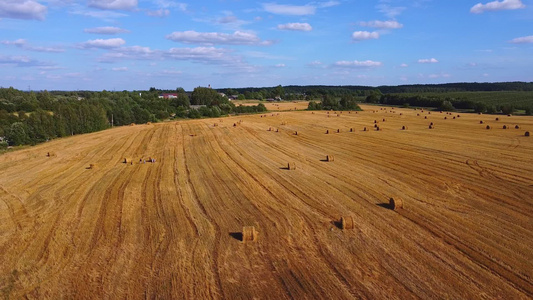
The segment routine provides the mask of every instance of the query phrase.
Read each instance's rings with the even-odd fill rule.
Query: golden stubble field
[[[301,111],[123,127],[59,140],[0,156],[0,296],[11,299],[137,299],[144,298],[179,299],[361,299],[531,299],[533,289],[533,137],[524,137],[525,130],[533,130],[533,117],[501,116],[461,114],[458,119],[444,113],[363,106],[365,112],[341,114]],[[240,241],[243,226],[255,226],[259,236],[255,242]],[[354,230],[339,229],[340,216],[353,216]],[[389,197],[404,199],[404,209],[390,210]],[[156,163],[139,163],[140,158],[156,157]],[[296,170],[286,170],[288,162],[296,163]],[[375,119],[382,131],[373,130]],[[335,156],[333,162],[325,161],[327,155]],[[133,164],[121,163],[131,157]]]

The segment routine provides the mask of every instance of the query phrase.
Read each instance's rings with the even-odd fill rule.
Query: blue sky
[[[461,82],[533,81],[533,0],[470,1],[466,0],[380,0],[270,1],[218,0],[209,1],[135,0],[0,0],[0,86],[37,90],[141,90],[153,87],[168,89],[180,87],[190,90],[197,86],[230,87],[255,87],[283,85],[386,85]]]

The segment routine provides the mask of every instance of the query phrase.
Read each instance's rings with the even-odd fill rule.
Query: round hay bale
[[[147,122],[146,125],[151,125],[152,123],[151,122]]]
[[[519,125],[515,125],[515,129],[520,129],[520,126]]]
[[[337,114],[337,117],[340,117],[340,114]]]
[[[454,119],[456,119],[455,115],[453,118]]]
[[[130,126],[135,126],[135,123],[131,123]]]
[[[433,126],[435,124],[432,122],[431,121],[430,126]]]
[[[376,126],[376,131],[381,131],[380,127]]]
[[[431,114],[431,112],[428,112],[428,114]]]
[[[276,132],[279,132],[279,129],[277,127]]]
[[[332,116],[329,115],[326,117],[330,118]]]
[[[445,120],[447,120],[447,117],[444,117]]]
[[[392,210],[404,209],[403,208],[403,201],[402,199],[397,197],[398,198],[393,198],[391,197],[389,201],[389,205]]]
[[[249,242],[253,242],[257,240],[258,233],[255,228],[254,226],[245,226],[243,227],[242,236],[242,242],[244,243]]]
[[[461,117],[459,116],[461,115],[457,115],[457,118]]]
[[[233,127],[237,127],[237,123],[235,123],[234,122]]]
[[[296,165],[293,161],[292,163],[288,163],[287,165],[287,169],[290,170],[296,170]]]
[[[429,129],[434,129],[434,125],[429,125]]]
[[[385,118],[381,120],[384,122],[387,120]]]
[[[426,115],[424,118],[427,119],[428,119]]]
[[[47,155],[45,156],[50,157],[56,156],[55,152],[47,152]]]
[[[374,124],[377,124],[377,120],[374,120]]]
[[[506,116],[510,117],[513,115],[509,114]]]
[[[295,131],[294,135],[298,135],[298,133],[299,132]]]
[[[495,121],[499,121],[499,120],[498,116],[496,119],[495,117]]]
[[[89,169],[96,169],[97,168],[96,164],[90,164],[88,168]]]
[[[329,134],[329,130],[326,130],[326,134]]]
[[[367,131],[367,127],[364,127],[363,131]]]
[[[478,123],[483,124],[484,124],[484,120],[483,122],[482,120]]]
[[[123,159],[123,163],[127,164],[132,162],[132,159],[128,157],[127,157]]]
[[[486,129],[488,130],[492,128],[491,127],[490,125],[486,125]]]
[[[337,133],[340,133],[340,129],[337,129]]]
[[[350,132],[353,132],[353,128],[350,128]]]
[[[525,134],[526,137],[529,137],[530,136],[530,132],[528,131],[526,131]]]
[[[343,230],[347,230],[354,229],[354,220],[352,216],[348,216],[344,217],[345,216],[341,217],[341,227]]]
[[[378,128],[378,125],[376,124],[375,123],[374,128]]]
[[[409,128],[406,126],[402,126],[402,130],[406,130]]]
[[[272,131],[272,129],[273,128],[269,127],[268,131]]]
[[[403,113],[400,113],[400,115],[403,115]]]
[[[503,125],[503,129],[508,129],[508,126],[507,125]]]
[[[333,162],[335,159],[333,155],[327,155],[326,157],[326,161],[329,162]]]

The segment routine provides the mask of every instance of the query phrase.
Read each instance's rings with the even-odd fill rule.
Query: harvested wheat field
[[[0,156],[0,293],[4,298],[95,299],[222,299],[531,299],[533,292],[533,138],[524,135],[533,129],[533,117],[500,117],[511,129],[504,130],[492,116],[468,114],[444,120],[444,113],[365,106],[365,112],[343,112],[340,117],[328,118],[325,111],[304,111],[233,117],[213,126],[213,119],[121,127],[101,132],[57,140]],[[351,217],[350,230],[342,230],[341,217]],[[401,199],[403,208],[391,209],[390,198]],[[376,119],[381,130],[362,131],[373,126]],[[336,157],[332,162],[325,159],[327,155]],[[288,168],[288,162],[298,166],[294,169]],[[434,121],[434,129],[427,128]]]

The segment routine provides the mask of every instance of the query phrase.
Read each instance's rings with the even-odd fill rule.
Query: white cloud
[[[107,20],[112,20],[115,18],[125,17],[129,16],[127,14],[111,11],[90,11],[83,9],[76,9],[68,12],[71,14],[86,16]]]
[[[0,0],[0,17],[17,19],[40,20],[44,20],[47,12],[47,7],[35,1],[31,0]]]
[[[166,17],[170,15],[170,10],[166,9],[160,9],[158,10],[147,10],[146,14],[149,16],[154,17],[159,17],[161,18]]]
[[[438,60],[434,58],[429,58],[431,59],[419,59],[418,62],[419,63],[425,64],[430,63],[438,63]]]
[[[373,39],[378,39],[379,37],[380,36],[378,32],[359,31],[355,31],[357,32],[353,32],[352,37],[353,40],[358,41]]]
[[[224,49],[212,47],[197,47],[195,48],[171,48],[168,52],[164,53],[164,57],[179,60],[190,60],[207,63],[208,62],[228,62],[236,60],[227,54],[231,51]]]
[[[382,66],[382,62],[373,61],[369,60],[364,61],[360,61],[354,60],[356,61],[339,61],[335,62],[334,66],[340,67],[355,68],[369,68],[378,67]]]
[[[129,31],[118,27],[106,26],[107,27],[102,27],[90,28],[84,29],[85,34],[86,33],[99,34],[112,35],[122,33],[128,33]]]
[[[310,31],[312,30],[312,26],[310,24],[306,23],[288,23],[286,24],[281,24],[276,27],[280,30],[302,31]]]
[[[5,40],[0,42],[2,44],[7,45],[11,45],[19,47],[26,45],[26,40],[22,39],[18,39],[13,41]]]
[[[403,62],[400,66],[400,67],[405,68],[409,67],[408,66],[408,64],[404,63]]]
[[[299,6],[295,5],[287,5],[272,3],[263,3],[263,9],[270,13],[284,15],[296,15],[300,16],[307,15],[311,15],[315,14],[316,10],[316,6],[308,5],[303,5]]]
[[[126,43],[124,39],[118,38],[115,38],[111,39],[102,39],[88,40],[87,42],[81,43],[78,46],[83,49],[99,48],[104,49],[108,49],[120,47]]]
[[[6,56],[0,55],[0,65],[10,65],[20,67],[27,67],[44,66],[51,65],[31,58],[26,56],[16,55],[18,56]]]
[[[403,24],[393,20],[388,21],[384,21],[374,20],[376,21],[363,22],[359,22],[360,26],[377,28],[382,29],[398,29],[403,27]]]
[[[167,0],[158,0],[154,2],[160,7],[163,8],[174,8],[176,9],[184,12],[187,11],[188,4],[180,2],[171,1]]]
[[[500,1],[493,1],[486,4],[479,3],[473,6],[470,10],[471,13],[479,14],[488,11],[489,11],[512,10],[524,8],[526,7],[522,2],[521,0],[504,0]]]
[[[402,13],[406,8],[404,7],[391,7],[390,5],[386,4],[381,4],[377,6],[378,11],[390,18],[394,18]]]
[[[335,6],[340,5],[340,2],[338,1],[326,1],[328,2],[323,2],[318,4],[318,7],[322,8],[326,8]]]
[[[121,72],[128,71],[128,68],[126,67],[116,67],[112,68],[112,71],[117,71]]]
[[[313,61],[308,64],[310,66],[321,66],[322,64],[323,63],[317,60],[315,61]]]
[[[277,64],[274,66],[278,68],[282,68],[286,67],[286,65],[281,63],[282,64]]]
[[[528,36],[516,38],[510,41],[510,43],[519,44],[529,43],[533,43],[533,35],[529,36]]]
[[[63,48],[54,47],[50,47],[34,46],[28,44],[26,40],[22,39],[16,39],[18,40],[10,41],[6,40],[2,41],[0,41],[1,44],[15,46],[25,50],[32,51],[40,52],[57,53],[61,53],[65,51]]]
[[[254,34],[245,32],[237,31],[232,34],[220,33],[215,32],[205,33],[193,31],[186,31],[182,32],[174,32],[166,36],[166,38],[173,41],[191,44],[214,45],[218,44],[235,45],[269,45],[273,43],[272,41],[261,41],[261,39]]]
[[[120,10],[131,10],[137,7],[138,3],[138,0],[89,0],[88,5],[89,7],[100,8],[98,9]]]

